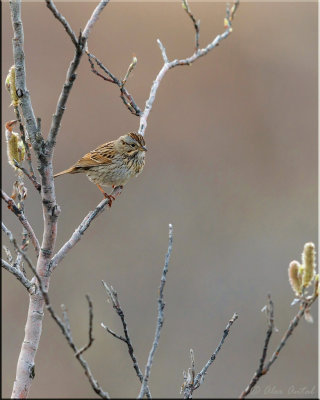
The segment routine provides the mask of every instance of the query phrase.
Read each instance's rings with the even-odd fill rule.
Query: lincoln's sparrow
[[[56,177],[64,174],[85,173],[90,181],[96,184],[100,191],[104,194],[105,198],[109,198],[110,202],[110,207],[114,197],[105,193],[101,186],[124,186],[132,176],[136,176],[140,174],[145,164],[145,153],[147,150],[143,136],[132,132],[118,138],[118,139],[101,145],[94,150],[86,154],[68,169],[53,176]]]

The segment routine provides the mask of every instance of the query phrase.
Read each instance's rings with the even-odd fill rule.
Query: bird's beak
[[[141,146],[141,149],[146,152],[147,150],[148,149],[144,146]]]

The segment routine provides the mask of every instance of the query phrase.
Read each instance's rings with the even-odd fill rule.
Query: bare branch
[[[48,295],[43,291],[42,291],[45,300],[46,306],[51,316],[60,328],[68,343],[72,350],[74,351],[75,355],[83,369],[94,391],[102,398],[106,398],[106,399],[110,398],[108,393],[104,391],[94,377],[88,364],[82,356],[74,343],[71,335],[70,330],[66,324],[62,322],[62,320],[57,316],[52,307]],[[85,350],[81,351],[82,352]]]
[[[22,123],[20,112],[18,107],[14,105],[14,109],[16,116],[17,120],[19,123],[20,136],[24,145],[26,153],[26,159],[29,167],[30,173],[30,175],[26,170],[26,169],[21,166],[17,163],[15,162],[16,167],[17,167],[23,171],[26,176],[30,179],[36,189],[40,192],[41,190],[41,186],[37,181],[34,171],[32,163],[31,153],[25,132],[24,127]]]
[[[2,258],[1,263],[2,261],[2,267],[15,276],[22,284],[29,292],[33,287],[34,285],[29,281],[23,273],[23,272],[8,263],[4,260]]]
[[[10,250],[4,245],[2,246],[6,254],[7,259],[10,264],[14,263],[13,262],[13,258]]]
[[[72,41],[76,48],[79,46],[78,40],[77,39],[71,27],[68,22],[65,18],[58,10],[52,0],[45,0],[48,8],[52,11],[53,15],[58,19],[63,26],[70,37]]]
[[[245,398],[249,394],[260,378],[268,372],[271,366],[277,359],[281,350],[286,344],[288,339],[292,334],[294,330],[297,326],[303,316],[317,298],[317,294],[313,296],[308,299],[304,299],[301,301],[300,310],[292,320],[289,325],[279,344],[268,362],[265,365],[265,359],[269,344],[270,337],[274,328],[273,305],[270,295],[268,295],[269,301],[269,307],[267,308],[268,320],[268,328],[264,344],[263,353],[259,363],[259,366],[257,370],[254,374],[250,382],[246,388],[239,397],[241,399]]]
[[[37,278],[39,285],[39,289],[43,297],[46,307],[54,321],[55,321],[60,328],[69,345],[75,354],[75,356],[79,362],[83,369],[94,391],[102,398],[109,399],[109,394],[102,389],[96,379],[95,379],[87,362],[81,355],[85,349],[85,348],[79,351],[74,342],[71,333],[69,319],[65,308],[62,304],[64,323],[61,319],[55,312],[51,304],[47,290],[44,287],[42,279],[37,273],[37,272],[31,264],[31,269],[35,274]],[[87,348],[91,345],[93,340],[92,335],[92,320],[93,318],[92,303],[88,295],[87,298],[89,305],[89,311],[90,315],[89,322],[89,341],[90,345],[85,347]]]
[[[162,275],[159,289],[158,308],[158,313],[157,322],[154,339],[148,358],[142,383],[140,391],[138,398],[143,398],[144,394],[145,394],[149,379],[153,360],[155,353],[159,343],[161,329],[163,325],[164,317],[164,313],[163,313],[165,305],[163,298],[163,292],[166,281],[166,277],[168,270],[169,263],[172,250],[173,236],[173,229],[171,224],[169,224],[169,237],[168,250],[165,258],[165,262]]]
[[[91,299],[89,295],[87,293],[86,298],[88,302],[89,312],[89,337],[88,344],[79,350],[77,352],[75,355],[76,357],[80,355],[88,349],[92,344],[94,340],[93,335],[92,337],[93,321],[93,307]]]
[[[164,62],[165,64],[169,63],[168,56],[167,58],[166,50],[161,41],[159,40],[161,39],[157,39],[157,42],[160,48]]]
[[[227,7],[225,22],[225,31],[221,34],[216,36],[216,38],[204,48],[200,49],[198,46],[199,32],[199,24],[198,27],[198,32],[196,28],[196,49],[192,56],[185,59],[176,59],[170,62],[168,60],[164,47],[158,38],[158,43],[160,47],[164,61],[164,64],[153,83],[151,88],[149,97],[146,102],[145,108],[140,117],[140,124],[138,133],[144,136],[145,130],[147,126],[147,120],[153,105],[159,85],[166,73],[171,69],[177,66],[190,65],[199,58],[205,55],[219,44],[223,39],[227,38],[232,31],[231,23],[240,2],[236,0],[231,10]],[[193,21],[192,15],[185,0],[183,0],[183,6]]]
[[[117,334],[105,325],[106,324],[101,323],[101,326],[109,333],[116,338],[126,343],[127,343],[126,339],[120,335]]]
[[[182,5],[185,10],[193,22],[196,33],[195,38],[195,50],[197,51],[199,48],[199,40],[200,30],[199,25],[200,27],[200,21],[196,21],[196,20],[191,11],[188,4],[187,0],[182,0]]]
[[[30,137],[31,143],[38,156],[42,153],[41,147],[43,139],[38,129],[29,93],[26,86],[25,59],[23,46],[24,44],[24,38],[23,27],[21,17],[21,0],[11,0],[9,1],[11,12],[12,24],[14,33],[13,44],[13,50],[15,69],[15,79],[16,91],[19,98],[28,133]]]
[[[63,259],[66,255],[80,240],[83,234],[88,228],[93,220],[101,213],[103,212],[106,206],[110,204],[110,200],[107,198],[101,201],[98,205],[94,211],[90,211],[87,216],[86,216],[67,242],[66,242],[54,256],[51,260],[49,266],[49,270],[52,272],[56,267]],[[118,186],[112,191],[111,195],[114,197],[118,196],[122,192],[122,187]]]
[[[127,90],[124,86],[127,80],[129,75],[137,63],[135,57],[132,62],[129,66],[128,70],[124,79],[122,80],[117,78],[103,65],[101,61],[97,59],[94,55],[87,52],[89,62],[91,67],[91,71],[95,74],[100,77],[104,80],[116,84],[120,89],[120,97],[125,105],[129,110],[133,114],[137,116],[141,116],[141,111],[135,102],[131,94]],[[109,77],[103,75],[96,70],[92,58],[96,63]]]
[[[72,339],[70,323],[68,315],[66,306],[63,304],[61,304],[62,313],[63,317],[64,323],[66,330]]]
[[[1,195],[3,200],[8,204],[8,208],[16,215],[21,223],[28,233],[28,235],[35,249],[37,257],[39,256],[40,246],[35,234],[29,222],[22,211],[17,206],[13,199],[11,198],[2,190],[2,191]]]
[[[197,375],[195,379],[195,388],[198,388],[203,381],[208,369],[212,363],[213,363],[225,340],[229,333],[231,327],[234,322],[238,319],[238,315],[235,313],[229,321],[224,331],[223,336],[218,346],[207,363],[203,368]]]
[[[263,369],[264,365],[271,336],[274,330],[274,307],[272,299],[270,294],[267,295],[269,304],[266,308],[266,310],[268,321],[268,329],[267,331],[264,345],[262,355],[257,373],[259,375],[261,374]]]
[[[128,351],[133,363],[133,366],[140,381],[142,383],[143,379],[143,375],[138,364],[138,362],[135,356],[133,346],[128,332],[127,323],[125,319],[124,313],[120,305],[118,298],[117,293],[112,286],[110,288],[103,280],[102,282],[111,301],[113,306],[121,320],[125,337],[117,334],[102,323],[101,326],[108,332],[116,338],[126,343],[128,348]],[[151,398],[151,394],[148,385],[146,388],[146,394],[147,398]]]
[[[25,252],[20,249],[18,245],[16,240],[9,229],[7,228],[3,222],[2,223],[2,229],[8,237],[10,241],[13,245],[15,249],[16,252],[21,255],[33,272],[36,271],[35,267],[33,266],[32,262]],[[37,273],[35,272],[36,277],[37,275]]]
[[[106,5],[108,4],[109,0],[101,0],[88,21],[84,30],[83,34],[80,34],[77,44],[75,53],[74,57],[69,66],[67,73],[66,80],[63,86],[57,105],[55,114],[53,116],[49,134],[48,139],[48,144],[49,148],[52,152],[55,145],[57,135],[60,129],[60,126],[63,115],[66,108],[66,104],[74,82],[76,78],[76,72],[83,54],[89,34],[93,26]]]
[[[21,170],[32,183],[37,191],[40,193],[41,191],[41,186],[37,181],[34,175],[30,175],[26,169],[22,166],[15,160],[14,161],[14,165]]]
[[[74,82],[76,78],[76,71],[79,65],[82,55],[82,51],[77,46],[74,57],[69,66],[67,73],[66,80],[63,86],[57,105],[55,114],[53,116],[49,134],[48,139],[48,145],[52,150],[55,145],[56,141],[56,137],[60,129],[60,126],[63,115],[66,108],[66,104]]]
[[[99,17],[99,16],[105,7],[109,2],[111,0],[101,0],[97,7],[95,9],[87,23],[83,32],[82,37],[86,40],[88,39],[90,32],[93,26],[97,21]]]
[[[3,260],[2,265],[2,267],[6,269],[10,272],[25,286],[28,291],[32,294],[34,293],[34,284],[30,281],[29,281],[24,273],[24,272],[19,269],[19,265],[20,261],[17,256],[17,259],[13,266]],[[16,240],[13,235],[11,231],[7,228],[3,222],[2,223],[2,229],[4,233],[8,236],[9,240],[13,245],[17,254],[24,258],[28,264],[28,265],[32,266],[32,264],[30,260],[26,255],[19,247]]]
[[[220,350],[225,340],[229,333],[231,327],[238,317],[239,316],[235,313],[229,321],[223,333],[222,339],[214,352],[206,364],[193,380],[195,374],[194,361],[193,351],[190,349],[191,357],[191,369],[192,375],[189,371],[189,375],[184,377],[184,383],[181,389],[184,394],[184,398],[192,398],[193,391],[197,389],[202,383],[209,367],[215,361],[216,357]]]

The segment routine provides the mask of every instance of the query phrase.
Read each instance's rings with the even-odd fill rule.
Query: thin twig
[[[62,313],[63,317],[64,323],[66,329],[72,340],[71,329],[70,323],[69,319],[66,306],[63,304],[61,304]]]
[[[76,72],[85,49],[89,34],[93,26],[97,20],[104,7],[108,4],[109,0],[101,0],[95,9],[93,13],[88,21],[82,35],[81,33],[80,33],[76,48],[74,57],[69,66],[67,73],[66,80],[63,86],[57,105],[55,114],[53,116],[49,134],[48,137],[48,146],[51,152],[52,152],[56,142],[56,138],[60,129],[61,122],[72,87],[75,80],[77,76]]]
[[[72,41],[76,48],[79,46],[78,41],[75,34],[72,29],[70,25],[63,15],[60,13],[53,2],[54,1],[49,0],[45,0],[48,8],[51,10],[55,18],[58,19],[65,29],[67,33],[70,37]]]
[[[10,264],[14,263],[13,262],[13,258],[10,250],[4,245],[2,246],[6,254],[7,259]]]
[[[104,211],[105,207],[110,204],[110,200],[107,198],[101,201],[95,209],[94,211],[90,211],[73,233],[70,238],[60,249],[54,256],[51,260],[49,266],[49,270],[52,272],[63,259],[66,255],[80,240],[83,234],[88,228],[93,220],[100,214]],[[118,196],[122,192],[122,187],[118,186],[112,191],[111,195],[114,197]]]
[[[143,379],[143,375],[137,361],[129,334],[126,320],[125,319],[124,313],[121,307],[119,302],[117,293],[113,287],[109,287],[103,280],[102,282],[106,291],[113,305],[113,307],[120,318],[122,323],[125,337],[117,334],[102,323],[101,326],[108,332],[116,338],[126,343],[128,348],[128,351],[133,363],[133,366],[140,381],[142,383]],[[148,385],[146,388],[146,397],[151,399],[151,394]]]
[[[9,264],[4,262],[2,265],[3,267],[16,276],[16,277],[27,289],[30,293],[34,293],[33,286],[34,286],[32,282],[28,280],[24,272],[19,269],[18,258],[17,259],[13,266]],[[9,240],[13,245],[16,252],[20,257],[24,258],[30,267],[32,266],[32,262],[31,261],[25,253],[25,252],[20,249],[17,243],[17,241],[10,230],[6,227],[6,226],[2,221],[2,229],[3,231],[7,236]]]
[[[157,39],[157,42],[160,48],[161,53],[165,64],[169,63],[168,56],[167,58],[166,50],[164,46],[160,40],[161,39]]]
[[[127,340],[123,337],[120,335],[119,335],[106,326],[105,324],[101,323],[101,326],[109,333],[116,338],[126,343],[127,345]]]
[[[35,234],[29,222],[22,211],[17,206],[13,199],[11,198],[2,190],[1,192],[1,196],[3,200],[7,203],[8,207],[18,218],[21,223],[28,233],[28,235],[35,249],[37,257],[38,257],[40,249],[40,246]]]
[[[158,308],[158,313],[157,322],[154,339],[148,358],[142,383],[138,398],[143,398],[144,394],[145,394],[149,379],[152,365],[154,356],[159,343],[160,334],[164,319],[164,310],[165,304],[163,298],[163,292],[166,281],[166,277],[168,270],[169,263],[172,250],[173,236],[173,229],[171,224],[169,224],[169,237],[168,250],[165,258],[165,262],[162,274],[161,281],[159,289]]]
[[[6,262],[5,260],[1,259],[2,265],[2,267],[15,276],[29,292],[31,292],[30,291],[34,285],[28,280],[21,270],[20,270],[16,268],[12,265]]]
[[[215,359],[221,348],[225,340],[229,333],[231,327],[234,322],[238,319],[238,315],[235,313],[229,321],[223,333],[223,335],[221,340],[215,351],[201,371],[196,376],[194,384],[195,388],[198,388],[203,381],[206,373],[211,364],[215,361]]]
[[[61,319],[57,315],[53,309],[48,296],[47,292],[44,292],[42,288],[42,292],[46,304],[46,308],[47,308],[51,316],[60,328],[69,345],[75,354],[75,355],[83,369],[94,391],[102,398],[110,399],[110,397],[108,393],[103,390],[97,381],[94,377],[88,364],[81,354],[84,350],[80,352],[76,346],[72,338],[70,330],[70,325],[66,323],[63,323]],[[66,310],[64,310],[64,318],[66,321]]]
[[[40,193],[41,191],[41,186],[37,181],[34,175],[29,174],[27,170],[15,160],[13,160],[14,162],[15,167],[16,167],[21,170],[32,183],[37,191]]]
[[[273,332],[274,330],[274,307],[272,299],[270,294],[267,295],[269,304],[266,308],[266,310],[268,321],[268,329],[266,335],[265,341],[262,354],[257,372],[257,375],[261,375],[263,370],[264,365],[270,340]]]
[[[224,331],[221,339],[219,344],[210,358],[201,371],[197,374],[195,378],[193,379],[195,373],[193,352],[194,351],[190,350],[191,356],[191,369],[192,375],[189,373],[184,379],[185,381],[181,389],[184,394],[184,398],[192,398],[193,391],[197,389],[203,382],[208,369],[215,360],[217,355],[221,349],[222,346],[225,340],[228,335],[232,325],[238,319],[238,315],[235,313],[229,321]]]
[[[281,350],[286,344],[288,339],[292,334],[295,328],[296,328],[307,309],[309,309],[313,303],[317,298],[317,296],[313,296],[313,297],[309,299],[305,299],[301,301],[300,310],[296,315],[291,321],[279,344],[268,362],[264,364],[271,334],[274,326],[273,321],[273,304],[269,295],[268,329],[267,332],[264,345],[262,358],[260,359],[259,366],[245,390],[241,394],[239,397],[241,399],[245,398],[251,391],[255,385],[256,385],[260,378],[268,372],[271,366],[277,359]]]
[[[6,227],[4,223],[2,221],[2,229],[8,237],[10,241],[13,245],[15,249],[16,252],[20,254],[27,263],[32,270],[36,269],[33,266],[32,262],[25,252],[20,249],[17,243],[17,241],[12,234],[10,230]]]
[[[30,173],[30,174],[21,166],[14,159],[15,166],[22,170],[25,174],[31,181],[35,187],[40,193],[41,189],[41,186],[37,181],[34,170],[32,162],[32,160],[30,148],[26,136],[20,113],[18,106],[14,106],[14,110],[16,115],[17,120],[19,123],[20,136],[24,145],[26,153],[26,159],[29,167]]]
[[[133,114],[137,116],[141,116],[141,110],[135,102],[131,94],[127,90],[124,86],[127,80],[129,75],[135,66],[136,64],[135,58],[129,66],[128,70],[123,81],[117,78],[104,66],[102,62],[93,55],[86,51],[92,72],[106,81],[116,84],[120,89],[120,97],[125,105],[129,110]],[[97,71],[92,60],[94,60],[96,63],[108,76],[105,76]]]
[[[182,0],[183,4],[182,5],[185,10],[191,19],[193,23],[196,32],[195,39],[195,50],[197,51],[199,48],[199,39],[200,31],[199,27],[200,25],[200,21],[196,21],[196,20],[191,11],[188,4],[187,0]]]
[[[77,352],[75,355],[76,357],[80,355],[88,349],[92,344],[94,340],[93,335],[92,337],[93,321],[93,307],[91,299],[89,295],[87,293],[86,298],[88,302],[89,312],[89,339],[87,345],[84,346],[84,347],[77,351]]]

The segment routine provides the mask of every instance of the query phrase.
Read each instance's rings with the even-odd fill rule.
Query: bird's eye
[[[131,147],[135,147],[136,146],[133,142],[133,144],[131,144]]]

